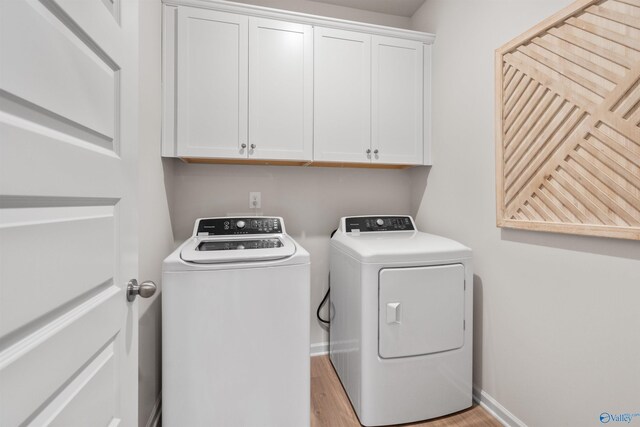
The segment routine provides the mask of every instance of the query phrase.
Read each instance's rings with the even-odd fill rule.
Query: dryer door
[[[462,347],[464,340],[464,267],[461,263],[439,266],[381,269],[379,276],[379,355],[383,358],[390,358],[414,356],[451,350]]]

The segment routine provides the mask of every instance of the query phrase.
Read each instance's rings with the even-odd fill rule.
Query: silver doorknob
[[[252,144],[250,145],[251,149],[255,149],[256,148],[256,144]]]
[[[244,149],[248,146],[247,145],[246,143],[242,143],[241,146],[242,149]]]
[[[366,152],[366,154],[371,154],[371,149],[367,149]]]
[[[378,154],[379,152],[378,148],[377,150],[376,148],[374,151],[374,154]]]
[[[130,302],[135,300],[138,295],[144,298],[148,298],[155,294],[156,286],[154,282],[150,281],[146,281],[139,284],[136,279],[131,279],[127,285],[127,300]]]

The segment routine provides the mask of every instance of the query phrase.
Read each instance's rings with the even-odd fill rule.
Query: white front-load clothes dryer
[[[194,426],[221,427],[299,427],[310,425],[310,370],[309,347],[310,263],[309,254],[286,233],[282,218],[276,217],[198,218],[192,236],[164,261],[162,288],[162,411],[163,425],[170,427]]]
[[[406,423],[438,417],[465,409],[472,405],[472,280],[471,249],[449,239],[417,231],[411,216],[361,216],[341,218],[339,228],[330,241],[330,358],[361,423],[366,426],[373,426]]]

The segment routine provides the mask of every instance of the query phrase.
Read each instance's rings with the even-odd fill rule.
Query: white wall
[[[139,86],[139,198],[139,268],[138,281],[152,280],[161,288],[161,263],[172,249],[174,243],[169,215],[163,162],[160,156],[161,106],[161,85],[160,67],[161,55],[161,0],[140,0],[139,27],[139,69],[140,73]],[[139,314],[139,425],[145,426],[161,389],[161,337],[160,320],[161,294],[160,290],[150,299],[138,298]],[[164,167],[170,175],[171,162],[166,160]]]
[[[409,172],[400,170],[384,170],[274,166],[196,165],[183,163],[176,159],[173,187],[171,194],[171,217],[176,239],[181,242],[191,235],[195,218],[202,217],[253,213],[249,208],[249,191],[258,191],[262,193],[262,213],[266,215],[283,216],[287,231],[311,254],[311,343],[327,342],[327,334],[316,319],[316,309],[327,288],[329,241],[329,234],[337,227],[340,216],[381,213],[396,214],[407,214],[410,209],[410,189]]]
[[[295,12],[304,13],[340,19],[350,20],[394,27],[403,28],[410,28],[411,22],[410,18],[368,11],[308,0],[230,0],[239,3],[243,3],[272,8],[287,10]]]
[[[569,0],[428,0],[413,18],[414,29],[436,33],[433,62],[433,148],[434,166],[429,170],[412,170],[412,205],[421,228],[460,240],[474,249],[475,268],[474,383],[529,426],[600,426],[599,413],[640,412],[640,242],[496,229],[495,224],[493,81],[493,54],[495,49],[568,4]]]

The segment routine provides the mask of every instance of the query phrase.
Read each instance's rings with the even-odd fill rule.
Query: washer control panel
[[[413,220],[408,216],[369,216],[365,217],[345,217],[345,232],[352,232],[356,231],[363,232],[397,231],[410,231],[415,230]]]
[[[220,218],[205,218],[197,220],[195,234],[197,236],[211,236],[234,235],[274,234],[279,234],[283,233],[283,228],[282,219],[278,217],[222,217]]]

